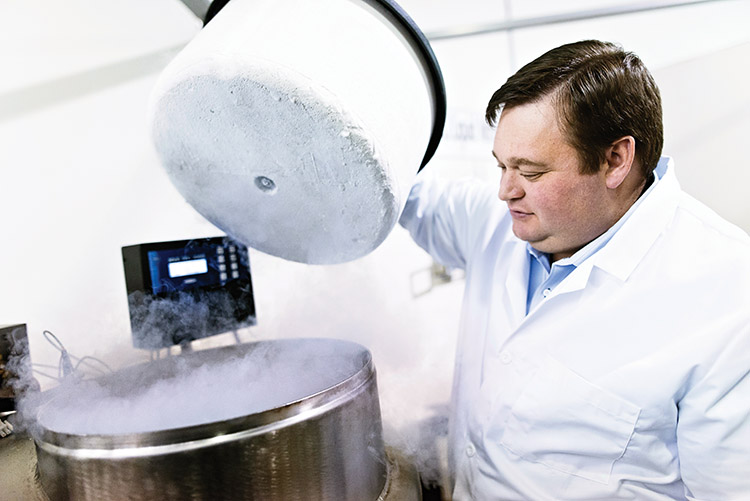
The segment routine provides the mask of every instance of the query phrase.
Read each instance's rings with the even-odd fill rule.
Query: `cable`
[[[109,373],[113,372],[109,365],[97,358],[90,356],[85,356],[80,358],[70,355],[60,340],[50,330],[44,330],[43,334],[47,341],[60,352],[60,359],[57,367],[59,376],[55,377],[44,373],[36,369],[34,369],[38,374],[55,379],[59,381],[71,376],[82,377],[79,371],[80,366],[84,365],[103,374]],[[99,367],[94,366],[90,361],[96,362],[105,368],[106,371]],[[33,364],[43,367],[54,368],[54,366],[39,364]]]
[[[47,364],[39,363],[33,363],[32,365],[36,367],[49,368],[56,369],[59,367],[56,365]]]
[[[49,342],[60,351],[65,351],[65,349],[61,342],[51,331],[45,330],[44,329],[43,334],[48,341]]]
[[[78,360],[75,366],[75,370],[77,371],[79,367],[82,363],[86,363],[87,366],[104,374],[108,372],[113,372],[110,366],[101,360],[97,358],[90,356],[85,356]],[[88,360],[94,361],[100,364],[106,368],[106,372],[100,368],[96,368],[89,362],[86,361]]]
[[[58,369],[58,377],[63,378],[72,374],[75,370],[68,353],[61,341],[50,331],[44,329],[43,334],[47,341],[61,353]]]

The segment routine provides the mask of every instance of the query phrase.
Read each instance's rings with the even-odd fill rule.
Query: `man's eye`
[[[521,173],[521,176],[525,178],[525,179],[534,180],[540,178],[543,173]]]

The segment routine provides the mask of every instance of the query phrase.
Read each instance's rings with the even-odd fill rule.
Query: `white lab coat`
[[[466,284],[455,370],[450,441],[456,500],[562,499],[750,499],[750,237],[680,190],[670,159],[662,159],[657,169],[660,180],[611,240],[570,274],[548,297],[525,315],[529,262],[526,243],[513,236],[509,214],[492,189],[474,182],[441,186],[420,175],[400,220],[418,243],[445,265],[466,268]]]

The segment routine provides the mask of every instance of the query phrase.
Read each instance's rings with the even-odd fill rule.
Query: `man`
[[[655,81],[637,57],[608,42],[586,41],[555,48],[519,70],[492,96],[487,109],[487,122],[498,125],[492,152],[502,173],[498,198],[481,184],[463,183],[446,186],[420,175],[400,220],[417,242],[441,263],[466,269],[466,286],[454,380],[450,438],[455,499],[718,499],[750,499],[750,237],[680,190],[670,158],[660,158],[662,143],[661,99]],[[714,175],[721,166],[706,166],[707,175]]]

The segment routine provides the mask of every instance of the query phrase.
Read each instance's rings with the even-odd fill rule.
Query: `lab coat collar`
[[[660,179],[653,190],[606,245],[589,260],[596,267],[616,277],[625,282],[672,219],[677,207],[681,190],[674,172],[673,160],[669,157],[661,157],[655,172]]]
[[[505,269],[505,282],[506,295],[504,299],[506,314],[513,330],[521,327],[540,308],[555,296],[580,290],[586,287],[593,268],[597,267],[623,281],[627,279],[671,220],[678,204],[681,189],[674,173],[673,160],[668,157],[662,157],[655,171],[659,181],[624,224],[603,248],[584,261],[554,289],[548,299],[536,305],[527,315],[526,306],[530,255],[525,242],[513,236],[503,253],[501,261],[514,265],[496,267],[496,274]],[[498,275],[495,280],[501,279]]]

